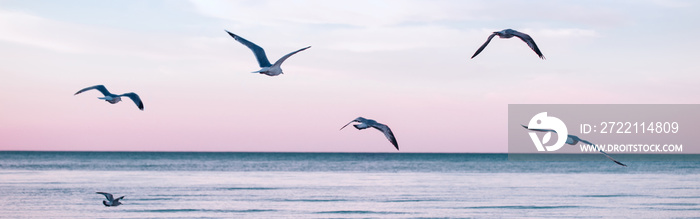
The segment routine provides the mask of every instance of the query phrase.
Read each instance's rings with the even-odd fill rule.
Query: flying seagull
[[[394,145],[397,150],[399,150],[399,147],[396,139],[390,128],[386,125],[379,123],[374,120],[368,119],[366,119],[362,117],[359,117],[345,125],[339,130],[341,130],[353,122],[357,122],[361,123],[352,125],[359,130],[365,129],[371,127],[372,127],[378,130],[382,131],[389,141]]]
[[[573,135],[567,135],[566,145],[567,144],[571,145],[575,145],[579,143],[577,142],[581,142],[585,144],[592,145],[600,152],[609,159],[618,164],[625,167],[628,166],[614,159],[596,145],[588,141],[582,139],[577,136]],[[556,133],[556,131],[548,129],[529,129],[528,126],[522,125],[525,129],[533,130],[531,131],[546,132],[552,132]]]
[[[477,50],[471,58],[473,59],[476,56],[487,46],[494,36],[498,35],[500,39],[501,38],[511,38],[515,36],[519,38],[523,41],[528,44],[528,45],[541,59],[545,59],[545,58],[541,52],[532,38],[527,34],[510,29],[506,29],[498,32],[493,32],[488,38],[486,42]]]
[[[96,192],[97,194],[101,194],[105,196],[107,200],[103,200],[103,204],[108,207],[121,205],[122,203],[119,201],[125,197],[126,196],[122,196],[118,198],[114,199],[112,194],[103,192]]]
[[[252,72],[253,73],[257,73],[264,74],[270,76],[276,76],[284,73],[281,68],[281,64],[288,58],[293,55],[299,52],[307,49],[312,46],[308,46],[290,53],[282,57],[273,64],[270,63],[267,57],[263,48],[237,35],[225,30],[227,33],[237,41],[251,49],[256,57],[258,63],[261,68],[260,70]]]
[[[103,97],[98,97],[98,99],[102,99],[112,104],[114,104],[120,102],[122,96],[126,96],[130,98],[138,107],[140,110],[144,110],[144,106],[139,96],[136,94],[132,92],[119,95],[113,94],[108,91],[103,85],[96,85],[94,86],[85,88],[75,93],[74,95],[76,95],[89,90],[94,89],[98,90],[105,96]]]

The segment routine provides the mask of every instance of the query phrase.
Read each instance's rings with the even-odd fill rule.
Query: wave
[[[586,207],[588,206],[583,206],[561,205],[547,206],[527,205],[508,205],[504,206],[481,206],[463,207],[459,209],[553,209],[572,208],[580,208]]]
[[[666,198],[679,199],[700,199],[700,196],[670,196]]]
[[[390,200],[380,201],[383,202],[391,202],[389,203],[396,202],[431,202],[440,201],[442,200],[432,199],[397,199],[395,200]]]
[[[244,213],[265,212],[271,212],[276,211],[278,210],[270,209],[255,209],[233,210],[211,209],[150,209],[146,210],[131,210],[126,212],[151,212],[155,213],[172,212],[209,212],[230,213]]]
[[[645,195],[629,194],[611,194],[607,195],[579,195],[574,197],[585,197],[602,198],[619,197],[649,197],[649,195]]]
[[[408,212],[401,212],[381,211],[375,211],[357,210],[341,210],[337,211],[326,211],[314,212],[317,214],[408,214]]]
[[[284,199],[281,201],[290,202],[343,202],[348,201],[350,200],[344,199]]]
[[[135,198],[130,198],[127,200],[132,201],[154,201],[171,200],[175,200],[172,198],[139,198],[133,199]]]
[[[154,194],[149,196],[164,197],[204,197],[209,196],[211,195],[203,194]]]
[[[229,187],[227,188],[220,188],[223,190],[274,190],[281,189],[281,188],[263,187]]]
[[[671,208],[653,207],[648,207],[644,209],[650,210],[667,211],[699,211],[700,209],[700,208]]]
[[[92,170],[115,171],[214,171],[237,172],[262,171],[305,172],[457,172],[480,173],[521,173],[525,172],[546,173],[622,173],[626,174],[667,173],[670,168],[674,170],[673,174],[700,174],[700,155],[681,155],[665,156],[665,161],[654,161],[652,166],[641,162],[634,163],[627,168],[620,168],[607,162],[590,162],[581,157],[593,157],[603,159],[598,155],[587,154],[581,155],[566,155],[572,158],[561,161],[532,161],[506,162],[511,160],[509,154],[437,153],[268,153],[246,152],[43,152],[21,151],[0,151],[0,169],[16,171],[31,170]],[[616,155],[619,160],[632,162],[645,160],[633,155]]]
[[[655,206],[659,205],[664,206],[699,206],[700,204],[694,203],[651,203],[649,204],[642,204],[644,205]]]

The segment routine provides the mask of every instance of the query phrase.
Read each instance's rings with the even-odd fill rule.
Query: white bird
[[[567,137],[566,144],[573,145],[575,145],[579,143],[577,142],[582,142],[589,145],[593,145],[596,149],[609,159],[618,164],[625,167],[628,166],[614,159],[596,145],[588,141],[582,139],[577,136],[573,135],[567,135]],[[534,131],[545,132],[552,132],[556,133],[556,131],[548,129],[529,129],[528,126],[522,125],[520,126],[522,126],[526,129]]]
[[[105,97],[98,97],[98,99],[102,99],[112,104],[114,104],[120,102],[122,96],[126,96],[130,98],[138,107],[140,110],[144,110],[144,106],[139,96],[136,94],[132,92],[119,95],[113,94],[108,91],[103,85],[96,85],[94,86],[85,88],[75,93],[74,95],[76,95],[89,90],[94,89],[95,89],[101,92],[104,96]]]
[[[510,29],[506,29],[498,32],[493,32],[488,38],[486,42],[479,48],[471,58],[473,59],[476,56],[487,46],[494,36],[498,35],[500,39],[501,38],[511,38],[514,36],[519,38],[523,41],[528,44],[528,45],[541,59],[545,59],[545,58],[537,46],[532,38],[527,34]]]
[[[256,57],[256,58],[261,69],[257,71],[251,73],[257,73],[264,74],[270,76],[276,76],[284,73],[281,68],[281,64],[288,58],[293,55],[299,52],[307,49],[311,47],[311,46],[306,47],[295,51],[288,54],[282,57],[273,64],[270,63],[267,57],[263,48],[245,39],[226,30],[225,31],[237,41],[251,49]]]
[[[103,204],[108,207],[121,205],[122,203],[119,201],[125,197],[126,196],[122,196],[118,198],[114,199],[112,194],[103,192],[96,192],[97,194],[101,194],[105,196],[107,200],[103,200]]]
[[[359,117],[345,125],[339,130],[341,130],[353,122],[357,122],[361,123],[352,125],[359,130],[365,129],[371,127],[376,129],[382,131],[388,140],[394,145],[397,150],[399,150],[399,147],[396,139],[390,128],[386,125],[379,123],[374,120],[368,119],[366,119],[362,117]]]

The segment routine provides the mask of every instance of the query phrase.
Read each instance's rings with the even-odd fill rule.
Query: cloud
[[[691,7],[692,5],[691,1],[687,1],[669,0],[649,0],[649,2],[655,5],[670,8],[680,8]]]
[[[312,0],[291,2],[287,1],[236,1],[214,0],[212,1],[190,1],[196,11],[206,16],[227,20],[241,27],[264,26],[274,27],[293,24],[297,26],[302,25],[335,25],[351,27],[382,27],[405,24],[444,25],[455,28],[474,27],[478,28],[501,21],[506,21],[515,27],[519,26],[555,22],[563,25],[572,26],[607,27],[619,25],[625,22],[625,14],[609,4],[595,4],[548,1],[428,1],[408,0],[394,1],[390,0],[382,1],[359,0],[355,1],[334,1]]]
[[[276,25],[293,23],[298,24],[335,24],[359,27],[374,27],[392,25],[414,21],[461,20],[471,17],[465,10],[475,10],[481,8],[481,3],[476,2],[472,3],[463,2],[457,7],[432,1],[371,1],[367,0],[361,1],[330,1],[312,0],[303,2],[277,1],[231,1],[215,0],[213,1],[191,1],[197,10],[204,15],[234,21],[242,25]],[[300,5],[313,5],[313,7],[300,7]]]
[[[546,28],[542,29],[524,29],[523,32],[527,32],[531,35],[536,35],[540,37],[551,37],[555,38],[562,37],[599,37],[600,35],[596,30],[588,29],[566,28],[558,28],[560,29],[552,28]]]
[[[304,3],[283,1],[191,1],[197,11],[203,15],[222,19],[230,23],[228,28],[272,50],[277,46],[298,46],[300,42],[307,42],[317,48],[321,47],[336,50],[355,52],[399,51],[433,47],[442,48],[455,46],[455,42],[463,42],[465,35],[473,30],[462,30],[444,23],[474,19],[463,10],[475,10],[481,8],[480,3],[469,4],[463,3],[456,7],[438,2],[412,1],[306,1],[314,7],[303,7]]]
[[[219,18],[226,21],[233,30],[255,41],[264,43],[266,47],[284,46],[297,47],[302,42],[312,42],[314,46],[354,52],[401,51],[428,48],[444,48],[466,46],[473,40],[483,41],[482,33],[489,34],[493,31],[508,28],[513,28],[543,37],[596,37],[600,34],[595,29],[581,24],[590,22],[591,18],[585,16],[592,15],[598,19],[616,20],[617,15],[609,10],[595,11],[593,6],[570,6],[558,8],[544,4],[531,4],[523,5],[517,2],[501,1],[494,3],[485,3],[481,1],[354,1],[308,1],[304,2],[272,1],[216,1],[191,1],[198,12],[205,16]],[[565,20],[565,25],[550,26],[538,23],[544,20]],[[506,21],[516,25],[507,27],[494,25],[494,21],[502,23]],[[536,11],[524,11],[523,7]],[[314,7],[304,7],[305,3]]]
[[[216,44],[223,44],[224,35],[215,38],[211,37],[178,35],[172,35],[168,33],[147,33],[130,30],[100,27],[100,26],[78,24],[58,21],[23,12],[0,10],[0,41],[9,42],[52,50],[61,53],[139,57],[149,59],[183,59],[212,56],[207,54],[206,49],[214,48]]]
[[[0,36],[0,40],[40,47],[61,52],[72,53],[86,53],[90,49],[77,45],[70,36],[63,33],[70,32],[80,31],[82,28],[75,26],[53,21],[25,13],[8,11],[0,11]]]

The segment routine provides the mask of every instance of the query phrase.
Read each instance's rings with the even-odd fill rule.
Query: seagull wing
[[[108,201],[112,202],[114,199],[113,200],[113,195],[109,193],[101,192],[96,192],[97,194],[101,194],[105,196]]]
[[[361,118],[359,117],[351,121],[339,129],[341,130],[353,122],[362,122],[358,120]]]
[[[487,40],[474,54],[471,58],[472,59],[476,56],[489,44],[493,37],[497,35],[497,33],[494,33],[490,35]]]
[[[267,57],[263,48],[245,39],[226,30],[227,33],[231,36],[237,41],[246,46],[253,51],[254,55],[255,55],[260,67],[262,68],[264,67],[268,67],[272,66]]]
[[[297,50],[286,55],[282,57],[274,63],[274,66],[281,66],[281,65],[286,59],[295,54],[299,52],[307,49],[311,47],[312,46],[307,46],[307,47]]]
[[[588,141],[584,140],[581,139],[580,141],[586,144],[595,146],[596,149],[609,159],[618,164],[619,165],[627,167],[625,166],[628,166],[614,159],[605,152],[602,150],[596,145]]]
[[[545,59],[545,58],[532,38],[527,34],[521,32],[515,31],[513,31],[513,35],[519,38],[523,41],[528,44],[528,45],[541,59]]]
[[[145,109],[144,108],[144,106],[139,96],[136,94],[132,92],[130,93],[121,94],[120,96],[126,96],[130,98],[138,107],[141,110]]]
[[[117,201],[118,201],[124,198],[126,196],[122,196],[116,199],[114,200]]]
[[[556,131],[555,130],[545,129],[529,129],[528,126],[522,125],[522,124],[520,125],[526,129],[534,131],[545,132],[552,132],[556,133]]]
[[[397,150],[399,150],[399,147],[396,139],[390,128],[383,124],[377,123],[371,126],[381,131],[382,131],[389,141],[394,145]]]
[[[81,90],[75,93],[74,95],[80,94],[81,93],[92,89],[96,89],[100,91],[104,96],[106,96],[113,95],[102,85],[96,85],[94,86],[88,87]]]

